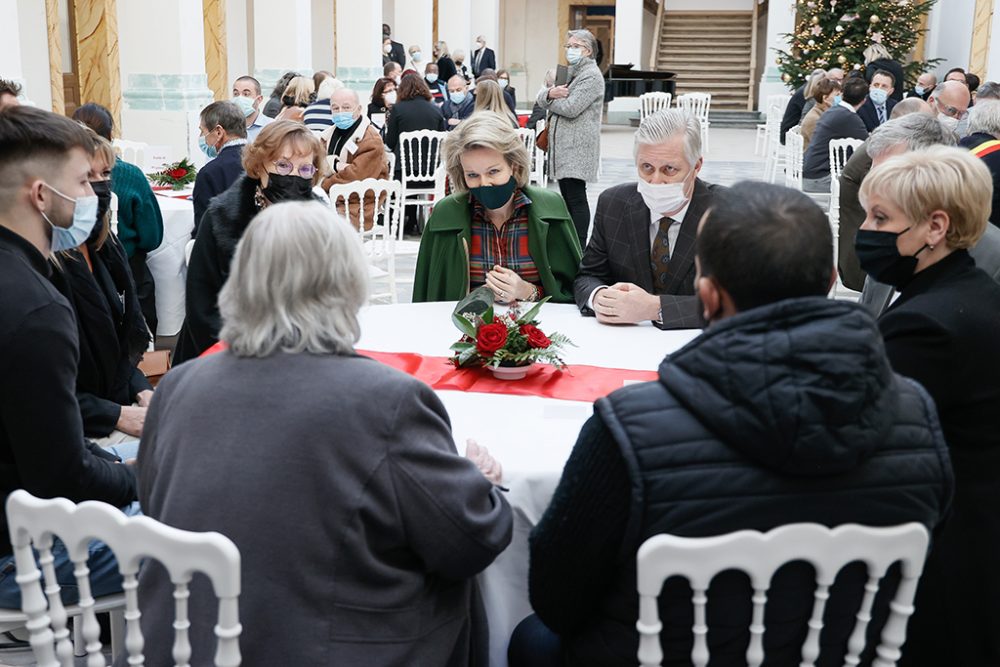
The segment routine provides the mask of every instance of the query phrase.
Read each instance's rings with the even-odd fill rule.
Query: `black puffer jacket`
[[[617,456],[624,459],[624,477],[603,498],[613,506],[622,487],[628,489],[627,511],[602,534],[621,548],[606,550],[615,561],[606,571],[608,580],[593,584],[592,590],[604,590],[585,620],[561,630],[568,665],[617,665],[634,662],[638,643],[635,553],[644,540],[660,532],[699,538],[748,528],[763,531],[792,522],[817,522],[830,526],[853,522],[883,527],[917,520],[932,529],[942,517],[951,495],[951,467],[932,401],[918,384],[891,373],[875,322],[859,305],[806,297],[743,312],[716,325],[661,364],[659,381],[628,387],[596,402],[596,413]],[[765,642],[769,665],[797,664],[813,600],[814,576],[809,567],[798,564],[784,568],[772,581],[767,612]],[[717,577],[708,595],[709,641],[712,665],[744,664],[750,617],[750,591],[746,578],[731,572]],[[837,586],[827,608],[820,664],[842,664],[843,649],[853,624],[864,582],[861,568],[852,566],[840,573],[853,587]],[[660,596],[665,664],[689,664],[693,616],[690,589],[680,580],[671,580]],[[552,504],[576,492],[571,459]],[[537,603],[535,548],[553,536],[532,534],[532,602]],[[551,506],[536,531],[560,531]],[[564,560],[587,555],[562,553]]]

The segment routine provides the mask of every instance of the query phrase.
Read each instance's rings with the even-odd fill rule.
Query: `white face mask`
[[[498,79],[498,81],[497,82],[501,89],[504,89],[508,87],[509,83],[509,81],[505,79]]]
[[[397,91],[392,91],[384,94],[383,98],[386,104],[391,105],[395,104],[397,99]]]
[[[392,45],[390,44],[385,44],[383,47],[383,52],[386,54],[390,54],[392,50]]]
[[[937,118],[943,128],[952,132],[957,132],[960,121],[954,117],[948,116],[942,113],[939,113]]]
[[[638,181],[638,190],[650,211],[658,215],[675,214],[689,201],[684,192],[687,178],[680,182],[656,184],[650,183],[640,177]]]

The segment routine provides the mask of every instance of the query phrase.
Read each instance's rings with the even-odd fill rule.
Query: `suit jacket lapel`
[[[685,294],[678,289],[686,279],[694,263],[695,240],[699,223],[707,207],[708,189],[701,180],[696,179],[691,203],[682,222],[678,237],[670,256],[667,268],[667,290],[669,294]]]
[[[635,268],[636,274],[634,282],[648,292],[653,293],[653,279],[650,264],[651,249],[649,237],[650,212],[637,188],[628,201],[623,212],[623,222],[628,231],[628,239],[630,255],[633,259],[632,264]]]

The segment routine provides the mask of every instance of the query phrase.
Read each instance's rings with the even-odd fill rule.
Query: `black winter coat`
[[[597,402],[594,415],[575,447],[552,502],[531,536],[530,590],[532,606],[547,625],[561,635],[566,665],[577,667],[635,664],[638,643],[635,556],[639,545],[659,532],[699,538],[744,529],[764,531],[793,522],[816,522],[829,526],[853,522],[882,527],[915,521],[933,529],[945,512],[951,493],[951,469],[931,398],[916,384],[891,372],[875,322],[861,306],[819,298],[802,298],[753,309],[718,323],[660,364],[659,381],[624,388]],[[772,581],[765,621],[766,664],[797,665],[812,606],[815,579],[811,568],[798,564],[784,567]],[[746,578],[730,572],[716,578],[708,594],[709,648],[713,665],[745,665],[752,595]],[[855,565],[842,570],[826,610],[820,665],[841,664],[865,581],[863,569]],[[685,581],[670,579],[659,597],[665,665],[690,664],[693,619],[690,590]],[[887,608],[885,594],[879,596],[869,636],[878,631]]]
[[[894,371],[913,378],[926,387],[936,404],[954,468],[956,490],[953,511],[946,522],[927,563],[918,591],[917,607],[905,647],[903,665],[1000,665],[1000,575],[995,567],[1000,560],[1000,376],[1000,286],[976,265],[966,250],[960,250],[916,274],[878,321]]]
[[[226,190],[244,173],[242,158],[244,145],[232,145],[226,147],[212,160],[205,164],[197,175],[192,196],[195,224],[193,235],[196,237],[199,224],[212,199]]]
[[[150,336],[140,308],[135,286],[124,250],[115,236],[110,234],[100,250],[90,252],[93,272],[78,249],[62,254],[49,279],[73,307],[79,338],[80,355],[76,388],[85,434],[90,437],[106,437],[115,429],[123,405],[131,405],[141,391],[151,390],[152,386],[137,366],[149,344]]]

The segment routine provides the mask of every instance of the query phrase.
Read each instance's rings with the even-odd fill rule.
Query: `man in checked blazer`
[[[598,321],[608,324],[629,324],[650,320],[662,329],[701,328],[703,324],[694,290],[695,268],[695,240],[700,220],[722,188],[702,182],[697,176],[703,164],[699,120],[682,110],[664,110],[646,117],[636,133],[634,151],[639,181],[611,187],[602,193],[598,201],[593,230],[574,284],[575,300],[583,315],[596,315]]]

